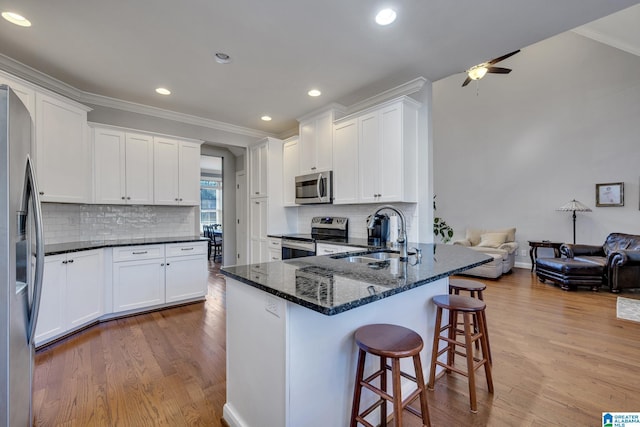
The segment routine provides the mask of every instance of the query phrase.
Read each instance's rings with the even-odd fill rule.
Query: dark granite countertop
[[[457,245],[427,244],[409,244],[422,249],[422,261],[414,266],[415,257],[411,257],[408,263],[399,262],[397,259],[369,264],[349,262],[339,257],[354,256],[354,251],[347,254],[308,257],[265,263],[224,267],[221,271],[224,275],[325,315],[335,315],[360,306],[368,304],[460,272],[491,261],[493,259],[482,253]],[[359,252],[355,254],[365,254],[369,252]]]
[[[157,244],[191,242],[196,241],[207,241],[210,239],[199,236],[182,236],[180,237],[165,237],[143,238],[128,239],[96,240],[76,242],[72,242],[55,244],[45,244],[45,255],[54,255],[103,248],[110,247],[127,246],[150,245]]]

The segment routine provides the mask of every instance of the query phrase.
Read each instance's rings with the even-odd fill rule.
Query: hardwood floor
[[[432,426],[600,426],[602,411],[640,411],[640,323],[616,319],[616,296],[606,291],[594,293],[585,288],[575,292],[565,292],[549,284],[540,284],[527,269],[515,269],[514,273],[497,280],[483,280],[488,286],[485,296],[493,359],[494,395],[488,393],[480,369],[477,390],[479,414],[470,413],[466,378],[453,375],[440,378],[428,396]],[[37,352],[34,385],[34,416],[36,426],[219,426],[225,397],[225,284],[212,263],[210,270],[209,295],[205,302],[103,323]],[[640,293],[625,292],[622,296],[640,299]],[[413,416],[406,415],[406,425],[417,425]]]

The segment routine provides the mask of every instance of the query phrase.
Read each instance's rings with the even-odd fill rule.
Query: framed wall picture
[[[624,185],[623,181],[618,183],[610,183],[596,184],[596,207],[609,207],[624,206]]]

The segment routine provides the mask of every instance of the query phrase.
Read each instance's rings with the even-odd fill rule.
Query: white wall
[[[456,230],[456,238],[463,237],[467,226],[491,227],[516,226],[520,249],[528,249],[527,240],[544,239],[568,242],[572,240],[572,213],[554,211],[575,197],[593,209],[592,213],[577,213],[577,243],[601,244],[610,232],[640,233],[639,188],[640,166],[640,58],[569,32],[530,46],[500,65],[514,69],[510,75],[489,75],[479,82],[477,90],[475,81],[462,89],[463,73],[433,83],[434,169],[434,189],[438,202],[436,214],[444,218]],[[625,182],[625,207],[595,207],[595,183]],[[528,257],[519,257],[519,262],[528,262]]]

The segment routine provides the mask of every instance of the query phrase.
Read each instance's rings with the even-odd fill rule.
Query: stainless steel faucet
[[[391,210],[397,213],[400,218],[401,224],[401,231],[398,237],[397,241],[400,251],[400,255],[399,259],[404,262],[408,261],[407,242],[406,226],[406,222],[404,214],[398,209],[391,205],[383,205],[378,208],[371,216],[371,220],[368,224],[368,229],[373,229],[375,224],[375,218],[377,214],[381,211],[386,209]]]

